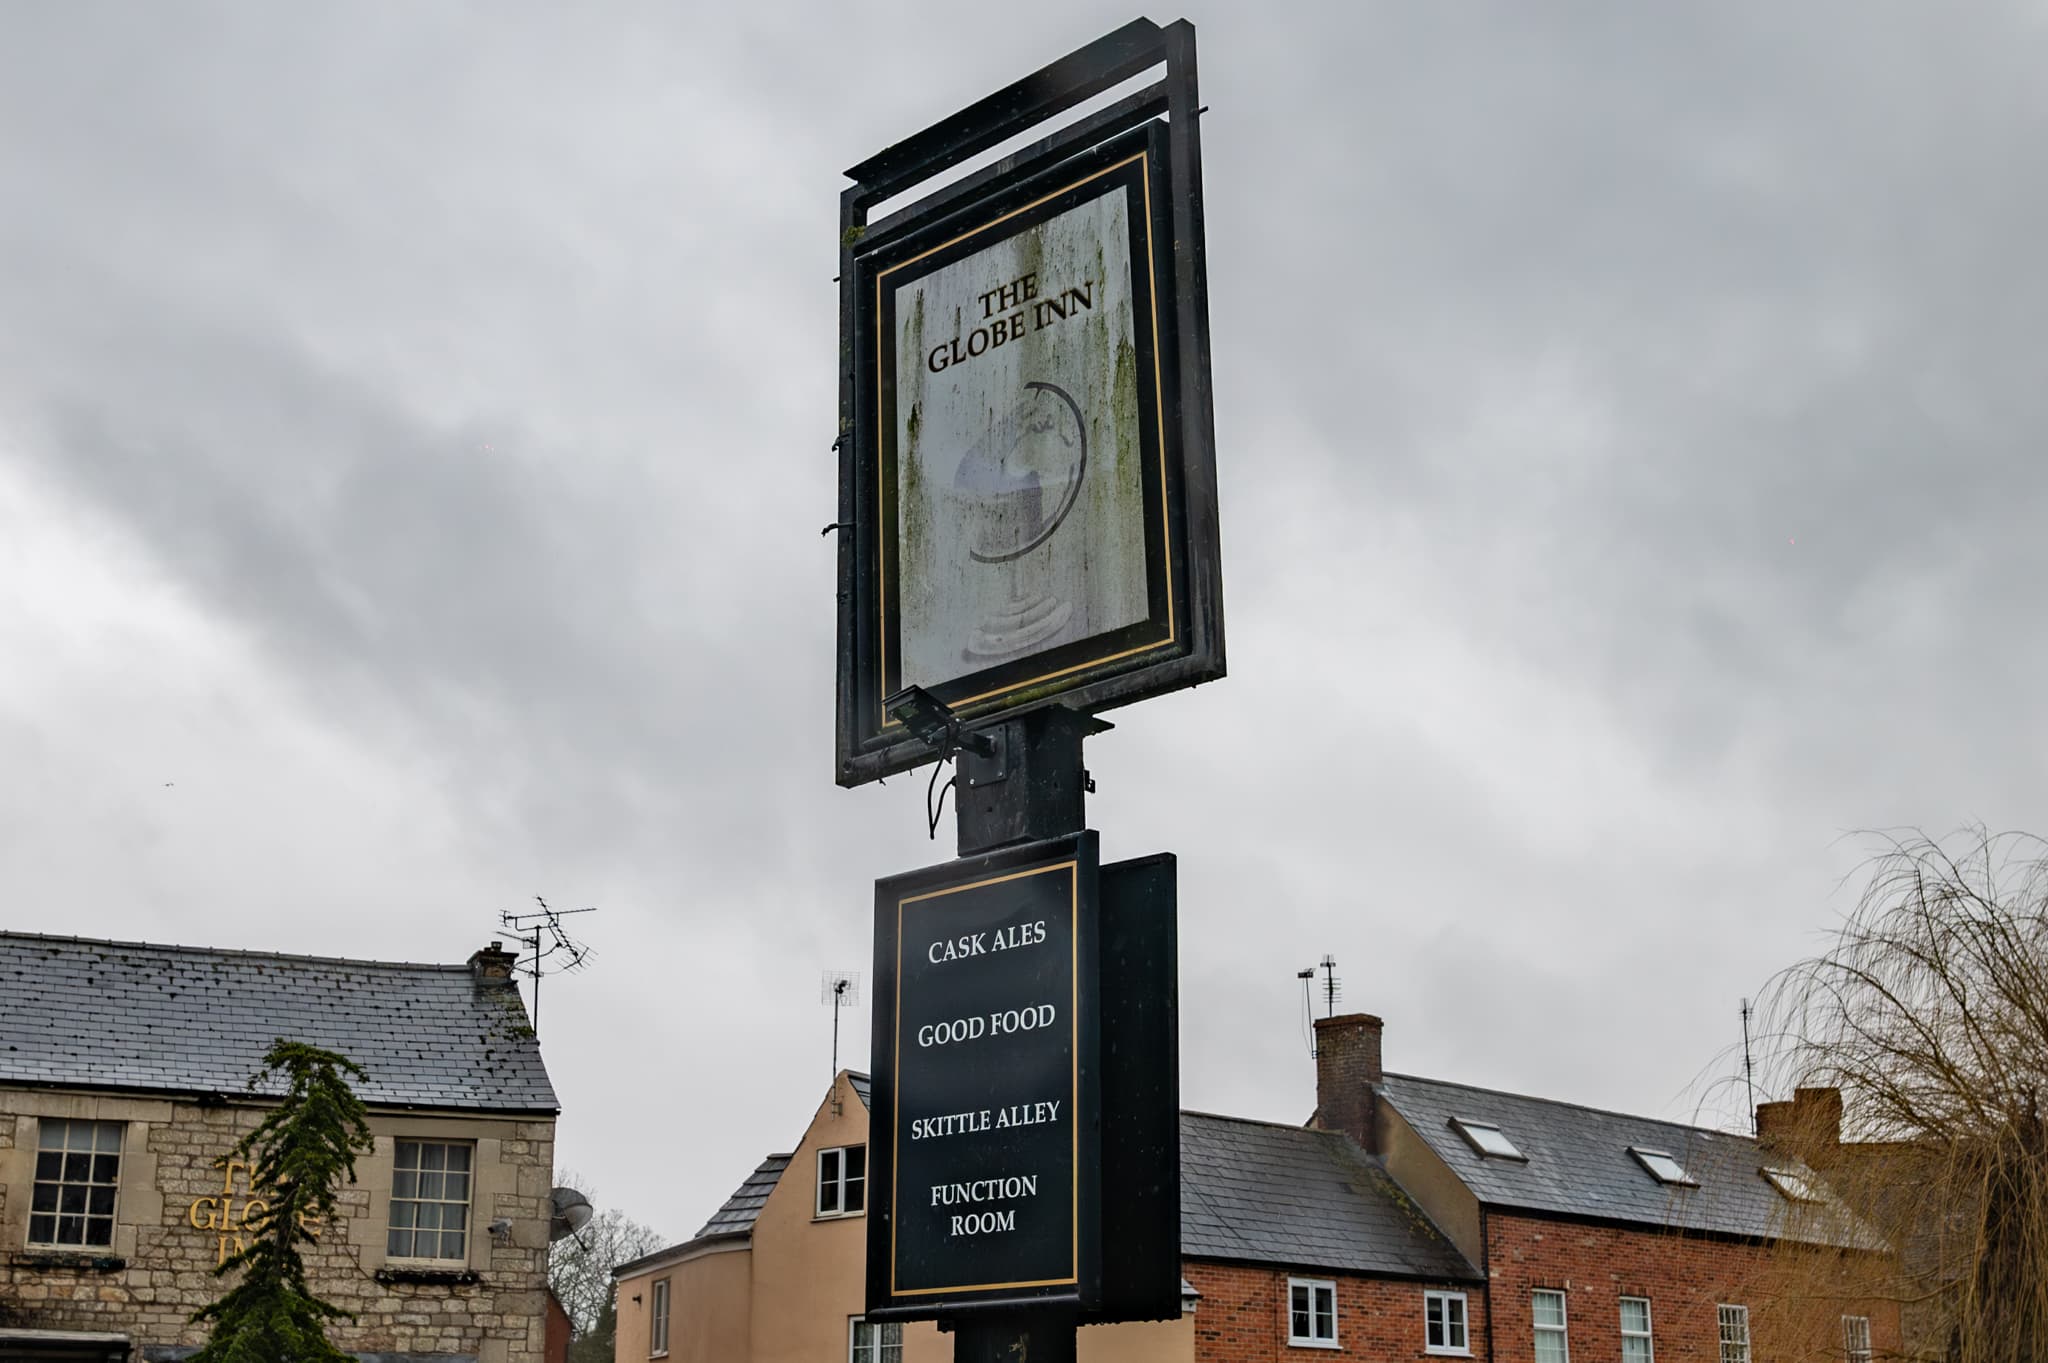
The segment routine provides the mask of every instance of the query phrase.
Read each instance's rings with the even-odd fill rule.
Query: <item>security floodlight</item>
[[[946,705],[921,686],[910,685],[884,699],[883,708],[889,716],[905,726],[911,733],[943,756],[955,750],[966,750],[983,757],[994,756],[996,746],[987,735],[966,730],[961,721]]]

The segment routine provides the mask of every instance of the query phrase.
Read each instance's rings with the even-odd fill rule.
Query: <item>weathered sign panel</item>
[[[1149,157],[1142,149],[1107,168],[1088,172],[1023,209],[876,274],[885,373],[878,395],[888,432],[879,494],[897,529],[886,562],[882,666],[892,679],[935,689],[1032,657],[1051,670],[1064,647],[1100,639],[1113,649],[1153,616],[1146,560],[1165,561],[1156,504],[1164,473],[1145,478],[1145,456],[1158,454],[1157,336],[1144,257],[1152,253],[1144,189]],[[1171,639],[1170,611],[1132,643]],[[1147,534],[1147,487],[1156,508]]]
[[[875,1120],[871,1135],[868,1294],[870,1308],[908,1307],[917,1314],[1023,1298],[1088,1303],[1096,1297],[1100,1161],[1095,1026],[1098,867],[1093,833],[879,881],[876,901]]]
[[[856,220],[844,229],[840,643],[838,781],[853,785],[929,760],[929,751],[883,710],[884,697],[917,684],[969,720],[1054,702],[1091,711],[1222,676],[1223,657],[1191,29],[1140,22],[1101,43],[1078,90],[1150,59],[1168,61],[1169,78],[1153,90],[873,225]],[[850,195],[848,212],[958,155],[960,137],[993,131],[977,124],[963,132],[945,124],[849,173],[877,181]],[[1179,35],[1188,59],[1178,70],[1168,57]]]

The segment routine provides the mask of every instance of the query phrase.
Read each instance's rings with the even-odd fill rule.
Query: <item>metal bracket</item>
[[[977,731],[992,741],[992,751],[987,755],[978,754],[970,748],[963,748],[958,755],[960,769],[969,788],[980,788],[1006,781],[1009,776],[1009,727],[1004,724]]]

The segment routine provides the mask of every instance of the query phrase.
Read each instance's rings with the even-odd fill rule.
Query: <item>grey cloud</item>
[[[1569,5],[1247,7],[1201,21],[1231,679],[1123,714],[1092,754],[1111,854],[1182,851],[1188,1101],[1258,1116],[1298,1117],[1309,1096],[1292,970],[1333,950],[1402,1068],[1676,1115],[1678,1086],[1723,1054],[1736,1000],[1826,922],[1845,827],[1981,818],[2038,826],[2041,515],[2043,233],[2041,28],[2023,6],[1725,5],[1675,10]],[[865,961],[871,879],[943,855],[917,828],[923,775],[849,794],[830,787],[831,560],[835,199],[842,166],[1129,15],[1081,3],[1039,8],[1025,32],[998,10],[727,10],[625,3],[568,12],[547,6],[22,8],[0,47],[0,169],[22,195],[0,219],[0,448],[71,513],[116,526],[168,585],[255,658],[230,680],[346,746],[377,789],[327,794],[333,759],[236,750],[345,824],[372,803],[452,833],[342,866],[360,828],[336,828],[333,864],[294,879],[257,858],[229,889],[153,851],[65,920],[80,932],[387,955],[465,953],[493,913],[538,892],[599,904],[597,971],[545,987],[548,1055],[567,1103],[563,1153],[636,1214],[684,1234],[816,1104],[828,1018],[809,1001],[817,969]],[[85,705],[0,719],[0,756],[58,781],[93,747]],[[94,825],[174,848],[191,831],[112,799]],[[138,683],[136,731],[167,732],[183,712]],[[259,803],[223,803],[262,837]]]

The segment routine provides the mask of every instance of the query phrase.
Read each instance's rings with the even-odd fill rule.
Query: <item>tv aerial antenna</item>
[[[1326,954],[1319,964],[1325,975],[1323,989],[1326,1000],[1326,1017],[1333,1017],[1336,1004],[1341,997],[1342,980],[1333,973],[1336,963],[1333,955]]]
[[[1302,982],[1302,1024],[1305,1034],[1304,1038],[1310,1058],[1317,1058],[1318,1052],[1312,1029],[1313,1014],[1312,1010],[1311,989],[1315,973],[1315,966],[1296,971],[1296,978]]]
[[[596,907],[562,910],[552,909],[542,896],[534,896],[540,909],[523,913],[501,912],[501,923],[528,953],[515,964],[515,974],[523,967],[532,981],[533,994],[532,1025],[537,1036],[540,1011],[540,985],[544,974],[581,971],[594,954],[591,948],[575,940],[562,925],[562,917],[596,911]]]
[[[1753,1012],[1750,1000],[1746,997],[1741,1000],[1740,1012],[1743,1040],[1743,1068],[1753,1137],[1758,1134],[1750,1025]]]
[[[820,1002],[833,1008],[832,1072],[834,1076],[838,1075],[839,1029],[839,1015],[843,1008],[858,1006],[860,999],[860,974],[854,971],[826,970],[821,977]]]

